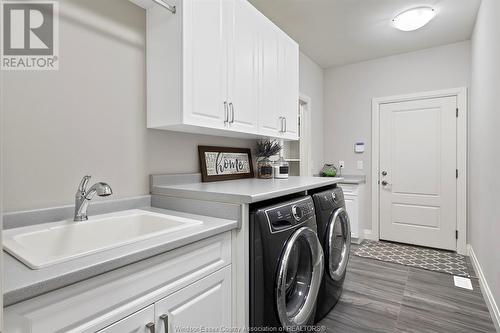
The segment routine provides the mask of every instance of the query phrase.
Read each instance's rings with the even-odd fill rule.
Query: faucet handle
[[[78,187],[77,193],[85,193],[88,183],[91,177],[90,175],[85,175],[82,179]]]

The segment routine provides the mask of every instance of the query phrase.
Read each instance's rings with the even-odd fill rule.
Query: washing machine
[[[311,193],[315,205],[318,233],[325,257],[325,261],[324,274],[319,293],[315,322],[317,322],[326,316],[334,307],[338,301],[342,292],[349,256],[351,240],[351,231],[349,219],[345,206],[344,196],[341,187],[335,186],[330,188]]]
[[[323,276],[324,260],[322,248],[318,238],[314,204],[311,197],[307,195],[259,207],[251,207],[250,218],[250,233],[249,237],[250,253],[249,261],[250,265],[250,327],[254,329],[261,328],[284,328],[290,331],[301,331],[303,326],[312,325],[314,321],[318,294]]]

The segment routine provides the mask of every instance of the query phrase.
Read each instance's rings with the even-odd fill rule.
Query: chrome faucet
[[[78,187],[77,191],[75,195],[75,208],[74,221],[83,221],[88,220],[87,211],[88,206],[95,194],[102,197],[111,195],[112,191],[111,187],[107,183],[99,182],[93,185],[87,190],[87,186],[91,176],[87,175],[83,177],[83,178]]]

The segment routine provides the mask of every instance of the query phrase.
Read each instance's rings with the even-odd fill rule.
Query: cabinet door
[[[351,230],[351,236],[354,238],[359,238],[359,227],[358,208],[359,204],[357,196],[345,195],[344,197],[346,209],[347,213],[349,217]]]
[[[259,17],[260,13],[246,0],[232,0],[233,8],[233,27],[231,30],[229,53],[229,106],[230,110],[229,119],[229,128],[240,132],[253,133],[257,133],[258,109],[258,78],[259,74],[258,67],[258,30],[255,28],[259,21]]]
[[[259,134],[274,137],[281,137],[282,124],[280,110],[280,104],[278,72],[279,67],[278,62],[279,36],[277,28],[266,18],[262,16],[257,27],[259,29],[260,49],[260,74],[259,93],[260,97],[259,102]]]
[[[189,327],[216,328],[227,328],[231,327],[232,314],[231,309],[231,266],[228,266],[202,279],[155,303],[155,314],[157,329],[158,333],[176,332]],[[214,332],[218,330],[211,330]]]
[[[184,69],[183,80],[183,122],[187,124],[213,128],[224,128],[226,117],[224,103],[227,99],[227,67],[228,29],[231,6],[230,2],[226,0],[189,0],[182,3],[183,27],[183,65]]]
[[[298,123],[299,107],[299,51],[297,43],[284,33],[282,33],[280,37],[279,58],[279,78],[280,98],[281,106],[280,104],[281,114],[285,118],[284,130],[284,138],[295,140],[299,137]]]
[[[155,332],[155,328],[150,326],[154,325],[154,304],[147,307],[130,315],[119,321],[97,332],[100,333],[151,333]]]

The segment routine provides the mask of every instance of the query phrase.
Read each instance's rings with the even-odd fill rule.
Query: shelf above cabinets
[[[272,137],[294,140],[298,139],[298,98],[299,52],[297,43],[277,27],[246,0],[189,0],[165,2],[175,6],[175,15],[168,11],[153,0],[130,0],[146,9],[147,23],[147,124],[150,128],[237,137]]]

